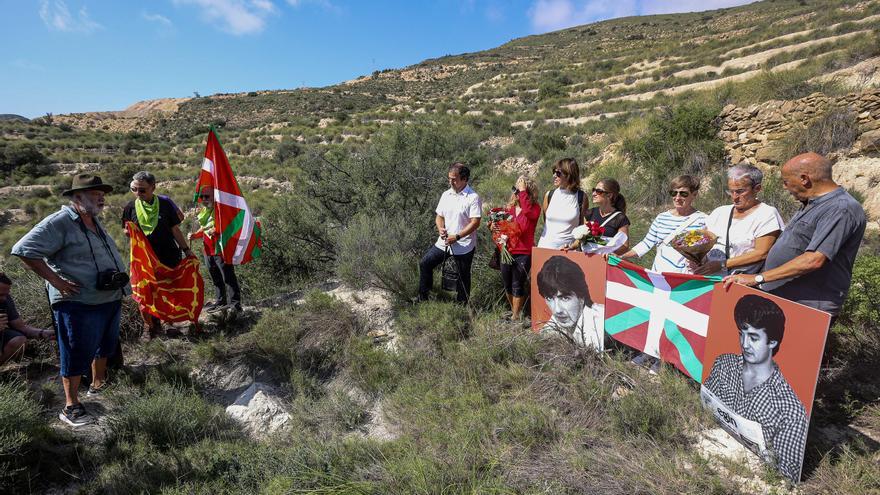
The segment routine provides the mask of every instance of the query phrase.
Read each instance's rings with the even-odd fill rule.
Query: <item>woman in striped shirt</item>
[[[696,210],[692,206],[700,186],[699,180],[688,175],[681,175],[672,180],[669,191],[673,208],[659,214],[653,221],[645,238],[631,249],[620,257],[624,259],[643,256],[656,246],[657,250],[651,270],[659,272],[692,273],[692,268],[684,257],[668,244],[680,232],[691,230],[704,229],[706,224],[706,214]]]

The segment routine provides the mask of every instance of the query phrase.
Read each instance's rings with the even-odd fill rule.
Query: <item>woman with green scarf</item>
[[[204,309],[209,312],[217,311],[227,307],[227,294],[228,296],[228,306],[237,311],[241,311],[241,293],[233,265],[224,262],[222,256],[215,252],[215,242],[218,235],[214,227],[214,207],[213,188],[205,187],[199,193],[199,201],[201,207],[197,215],[199,229],[195,232],[189,234],[189,239],[202,238],[204,249],[204,262],[208,267],[212,282],[215,287],[215,300],[205,304]]]
[[[179,227],[184,215],[177,206],[169,197],[155,194],[156,178],[152,173],[141,171],[133,175],[130,189],[135,198],[124,207],[122,218],[123,228],[127,222],[135,222],[144,233],[159,261],[167,267],[172,268],[178,265],[182,258],[182,253],[189,257],[193,254]],[[141,314],[144,321],[145,337],[152,339],[161,331],[161,321],[141,308]]]

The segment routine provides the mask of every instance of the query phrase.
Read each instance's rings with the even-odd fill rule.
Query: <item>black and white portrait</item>
[[[734,307],[733,318],[739,332],[740,354],[721,354],[715,360],[708,377],[703,383],[703,403],[712,410],[718,422],[766,461],[774,464],[783,475],[795,482],[799,480],[808,426],[805,408],[781,372],[773,358],[781,348],[786,330],[786,318],[781,308],[768,298],[753,294],[748,294],[740,298]],[[760,426],[760,436],[755,434],[756,424]]]
[[[564,256],[557,255],[549,258],[541,268],[537,276],[538,291],[550,310],[550,318],[542,328],[542,332],[557,331],[569,337],[579,345],[590,347],[600,351],[604,349],[604,306],[592,301],[584,273],[578,264]]]

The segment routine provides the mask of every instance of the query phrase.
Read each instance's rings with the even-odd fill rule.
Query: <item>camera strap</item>
[[[114,266],[117,271],[122,271],[116,261],[115,257],[106,240],[106,236],[99,224],[97,219],[94,219],[95,227],[98,235],[107,253],[113,261]],[[77,210],[77,215],[79,219],[80,223],[79,225],[87,241],[92,259],[97,273],[101,272],[96,259],[91,242],[89,238],[88,231],[81,216]]]

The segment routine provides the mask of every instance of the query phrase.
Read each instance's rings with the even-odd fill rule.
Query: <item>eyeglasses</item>
[[[560,177],[560,178],[567,174],[564,173],[564,172],[558,169],[554,169],[553,171],[553,175],[556,177]]]
[[[592,191],[593,193],[603,195],[608,193],[609,192],[598,188],[593,188]]]
[[[145,188],[134,187],[130,187],[131,192],[136,193],[143,193],[147,192],[147,189]]]
[[[690,193],[691,192],[686,191],[672,190],[669,191],[668,192],[669,196],[674,198],[678,195],[679,195],[684,198],[685,198],[689,197]]]
[[[735,195],[742,195],[749,191],[750,191],[750,189],[742,188],[743,189],[727,190],[728,194],[732,196]]]

